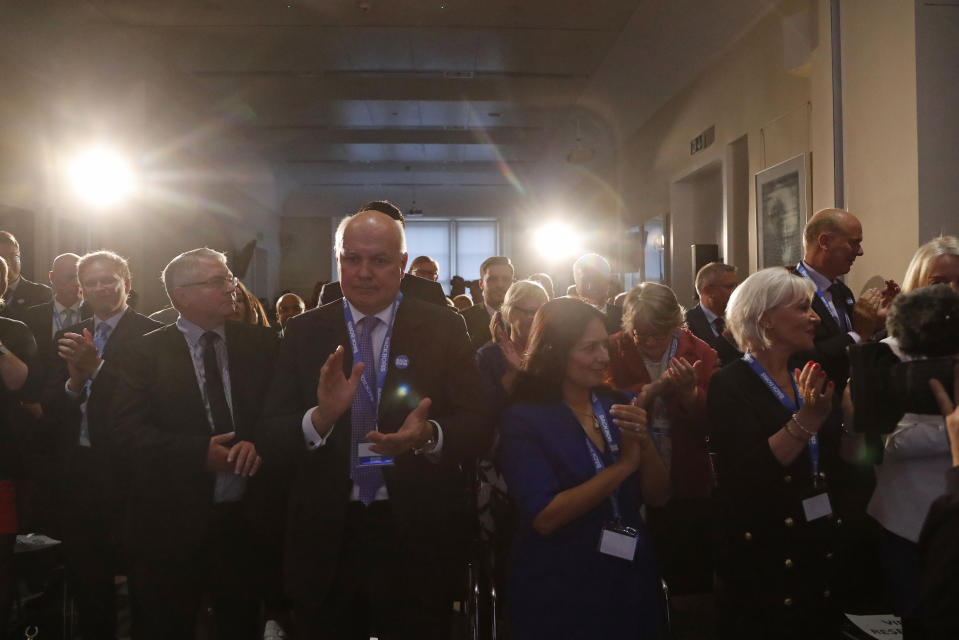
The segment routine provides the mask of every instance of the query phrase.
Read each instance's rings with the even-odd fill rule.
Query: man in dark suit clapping
[[[120,363],[123,374],[118,385],[111,444],[129,481],[124,538],[135,613],[135,637],[149,639],[192,638],[204,593],[212,607],[217,638],[224,640],[246,640],[256,637],[258,608],[255,596],[256,559],[246,502],[247,484],[262,464],[254,439],[254,430],[272,374],[277,336],[269,327],[226,321],[234,311],[237,280],[228,268],[224,254],[208,249],[197,249],[177,256],[166,267],[162,276],[168,294],[179,315],[178,321],[150,333],[130,347]]]
[[[343,299],[288,320],[259,440],[265,457],[278,459],[293,469],[296,477],[291,490],[284,580],[297,614],[298,638],[388,637],[393,638],[449,638],[452,608],[463,567],[467,534],[466,480],[459,467],[484,451],[492,438],[479,393],[481,383],[462,318],[452,310],[401,294],[400,285],[407,259],[403,229],[398,221],[379,211],[363,211],[345,219],[337,230],[335,248]]]
[[[73,279],[77,279],[94,317],[61,328],[56,335],[56,356],[52,354],[42,395],[45,420],[40,423],[50,432],[59,476],[56,487],[67,572],[78,606],[81,638],[109,638],[115,636],[116,612],[114,578],[119,566],[117,540],[120,493],[103,438],[109,427],[109,412],[116,388],[117,374],[116,358],[136,339],[161,325],[128,308],[126,301],[131,284],[131,274],[126,260],[113,252],[100,251],[83,256],[74,266]]]
[[[722,366],[742,356],[726,331],[725,312],[728,300],[738,284],[735,267],[719,262],[712,262],[702,267],[696,275],[695,286],[701,302],[685,312],[685,317],[689,330],[716,350]]]

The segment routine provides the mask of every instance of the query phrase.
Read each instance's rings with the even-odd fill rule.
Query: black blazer
[[[57,354],[53,334],[54,323],[53,318],[54,301],[50,301],[30,307],[23,313],[22,320],[30,329],[36,339],[37,347],[37,367],[31,369],[26,392],[26,396],[29,401],[39,401],[46,376],[46,369]],[[89,306],[85,303],[81,303],[79,310],[81,322],[91,317],[92,313]]]
[[[130,346],[120,359],[116,393],[112,408],[112,431],[107,437],[128,482],[128,498],[124,536],[127,548],[135,552],[158,549],[181,549],[184,545],[195,544],[205,536],[216,477],[205,468],[207,450],[212,433],[187,342],[174,323],[152,331]],[[277,335],[268,327],[228,321],[225,326],[234,422],[237,440],[255,441],[255,428],[272,375],[277,343]]]
[[[806,521],[801,501],[814,494],[811,459],[807,447],[790,465],[782,466],[771,452],[767,439],[790,420],[791,412],[781,404],[741,359],[715,372],[711,380],[707,400],[711,447],[716,456],[718,482],[716,494],[720,529],[717,570],[726,583],[729,598],[748,608],[769,607],[762,615],[791,620],[782,606],[786,598],[794,598],[798,610],[806,614],[830,605],[824,593],[837,591],[836,561],[832,560],[842,519],[837,517]],[[822,457],[827,458],[827,450],[838,450],[838,441],[821,441]],[[824,474],[829,483],[827,487],[832,495],[832,475]]]
[[[404,274],[401,283],[401,291],[407,296],[416,298],[445,307],[449,306],[441,285],[437,282],[417,277],[410,274]],[[342,290],[339,282],[334,281],[326,284],[321,290],[318,306],[322,306],[343,298]]]
[[[479,303],[460,312],[465,320],[471,343],[474,350],[478,350],[492,339],[490,328],[491,317],[484,303]]]
[[[103,351],[103,365],[91,383],[87,407],[88,426],[93,447],[102,450],[105,445],[104,437],[109,433],[110,408],[117,389],[118,367],[117,362],[134,341],[162,325],[128,308],[109,337]],[[67,363],[55,352],[51,352],[47,361],[42,396],[45,429],[53,439],[52,443],[57,449],[65,466],[76,450],[81,426],[81,414],[80,405],[85,397],[71,398],[64,389],[69,376]],[[82,333],[84,329],[93,334],[95,325],[94,318],[88,318],[81,323],[57,332],[53,344],[67,332]]]
[[[486,416],[480,378],[461,317],[452,310],[406,296],[398,308],[393,329],[389,366],[379,410],[379,430],[394,433],[421,399],[428,396],[432,401],[429,417],[442,425],[444,444],[438,463],[409,453],[396,457],[395,466],[382,469],[400,537],[397,548],[423,559],[424,567],[446,566],[465,549],[469,512],[465,497],[468,485],[459,467],[485,452],[493,436]],[[308,452],[301,426],[305,412],[317,404],[316,392],[320,370],[329,355],[340,345],[345,349],[344,376],[352,369],[352,354],[345,325],[342,300],[298,315],[288,321],[258,440],[265,459],[271,458],[296,469],[290,497],[285,576],[287,592],[295,598],[322,599],[331,583],[336,567],[352,485],[350,478],[351,423],[349,410],[337,421],[324,446]],[[398,370],[395,358],[407,355],[408,367]]]
[[[0,316],[4,316],[22,320],[22,316],[28,308],[52,300],[52,290],[48,286],[30,281],[21,275],[20,281],[15,291],[9,292],[5,297],[6,303],[0,311]]]
[[[849,345],[855,344],[854,340],[835,320],[819,297],[813,295],[812,307],[820,318],[821,322],[815,329],[814,346],[812,350],[795,354],[790,360],[790,366],[802,368],[806,362],[811,360],[819,363],[836,386],[836,398],[841,397],[849,374],[849,359],[846,350]],[[852,291],[845,285],[841,283],[841,291],[848,300],[853,300]],[[849,311],[852,315],[851,305]]]
[[[723,335],[715,336],[709,324],[700,303],[685,312],[685,320],[690,331],[699,338],[711,346],[718,354],[722,366],[740,358],[743,354]]]

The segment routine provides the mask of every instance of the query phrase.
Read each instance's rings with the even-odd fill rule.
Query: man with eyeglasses
[[[738,284],[738,278],[736,274],[736,267],[719,262],[711,262],[701,268],[697,273],[695,280],[695,288],[700,299],[700,303],[686,311],[685,317],[689,330],[696,336],[711,346],[717,352],[722,367],[743,356],[733,342],[726,328],[724,317],[728,300]]]
[[[49,301],[52,294],[49,287],[26,279],[21,275],[21,252],[19,244],[14,235],[7,231],[0,231],[0,256],[6,260],[8,267],[8,284],[6,292],[3,296],[5,304],[0,310],[0,315],[20,320],[22,315],[29,307]]]
[[[218,639],[241,640],[256,638],[258,610],[257,589],[263,573],[248,509],[252,477],[262,465],[253,433],[272,375],[278,338],[272,328],[227,320],[234,310],[237,281],[221,252],[203,248],[181,253],[166,266],[161,277],[179,320],[148,334],[127,350],[120,365],[124,374],[118,385],[111,440],[128,476],[124,544],[140,639],[192,638],[204,594],[212,607]]]
[[[84,638],[109,638],[115,636],[116,616],[114,576],[119,567],[118,550],[114,543],[119,525],[121,495],[106,441],[110,408],[116,391],[118,374],[116,359],[132,342],[161,325],[128,308],[127,295],[131,286],[131,272],[125,259],[111,251],[96,251],[79,258],[76,271],[82,293],[94,316],[57,331],[42,398],[44,423],[53,430],[59,475],[55,482],[58,510],[61,516],[63,545],[68,579],[78,606],[80,635]]]

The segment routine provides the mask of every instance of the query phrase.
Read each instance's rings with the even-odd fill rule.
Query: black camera
[[[885,434],[893,431],[905,413],[930,414],[940,414],[940,409],[928,381],[936,378],[949,393],[953,388],[954,367],[956,360],[952,357],[940,357],[902,362],[888,346],[880,342],[857,345],[851,345],[848,349],[850,364],[850,388],[854,411],[854,431]]]

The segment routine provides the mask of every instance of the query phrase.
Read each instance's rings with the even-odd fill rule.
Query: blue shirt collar
[[[180,315],[176,323],[177,327],[183,334],[188,343],[192,347],[198,345],[203,334],[208,331]],[[226,342],[225,326],[226,325],[222,324],[212,330],[220,336]]]

